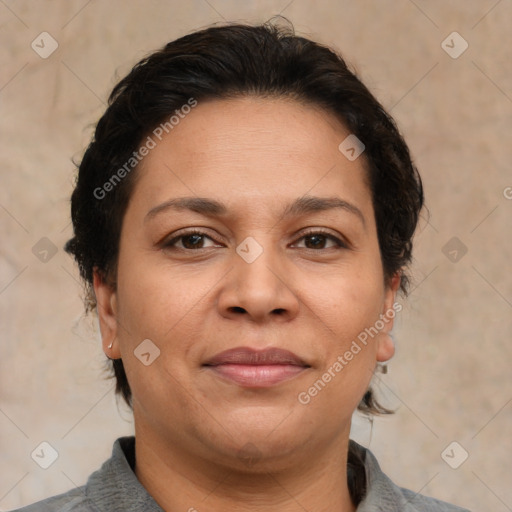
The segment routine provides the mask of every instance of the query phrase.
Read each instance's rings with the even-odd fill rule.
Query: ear
[[[116,292],[113,286],[107,282],[104,276],[99,272],[97,268],[93,269],[93,284],[97,305],[97,311],[101,333],[103,350],[106,356],[111,359],[118,359],[121,357],[119,345],[117,337],[118,333],[117,312],[117,299]]]
[[[388,286],[386,287],[383,308],[380,318],[384,325],[379,334],[378,338],[377,357],[377,361],[384,362],[392,358],[395,352],[394,342],[390,335],[393,326],[396,313],[402,309],[401,305],[395,303],[396,294],[400,285],[401,278],[399,273],[396,273],[392,278]]]

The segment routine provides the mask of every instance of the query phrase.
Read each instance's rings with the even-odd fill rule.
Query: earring
[[[112,341],[108,346],[108,349],[112,349],[113,343]]]

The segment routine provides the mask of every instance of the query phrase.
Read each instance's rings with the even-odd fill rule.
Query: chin
[[[219,454],[223,464],[230,469],[235,469],[242,473],[264,473],[282,471],[290,468],[296,465],[303,450],[304,443],[296,438],[292,432],[288,439],[284,440],[282,436],[272,439],[268,436],[254,436],[251,440],[248,436],[245,440],[240,440],[240,446],[235,446],[231,443],[224,447],[223,453]]]

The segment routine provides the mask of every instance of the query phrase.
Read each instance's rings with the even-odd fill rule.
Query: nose
[[[291,271],[282,255],[279,255],[277,250],[272,251],[266,247],[261,254],[252,262],[247,261],[237,253],[233,253],[233,266],[231,271],[225,276],[217,304],[221,315],[233,319],[243,316],[255,323],[264,323],[270,321],[288,322],[298,314],[300,305],[297,295],[293,292]]]

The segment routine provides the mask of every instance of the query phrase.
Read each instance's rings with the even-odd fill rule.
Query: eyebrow
[[[360,209],[348,202],[337,197],[301,196],[286,206],[280,218],[285,218],[318,212],[339,209],[355,215],[360,219],[364,227],[366,227],[365,218]],[[216,217],[226,216],[229,212],[227,207],[222,203],[214,199],[199,197],[183,197],[172,199],[164,202],[151,209],[146,215],[144,221],[145,222],[153,218],[159,214],[169,209],[173,209],[178,211],[189,210],[205,216]]]

